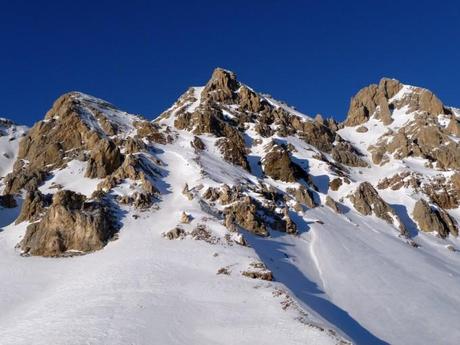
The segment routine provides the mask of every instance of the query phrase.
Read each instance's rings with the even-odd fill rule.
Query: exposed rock
[[[206,146],[200,138],[201,137],[195,136],[194,137],[194,138],[192,142],[191,141],[191,146],[197,151],[202,151],[206,149]]]
[[[181,239],[185,237],[185,232],[182,228],[178,227],[175,227],[164,234],[165,237],[170,240],[179,239]]]
[[[294,221],[293,222],[289,215],[289,211],[287,207],[285,207],[284,210],[284,216],[283,220],[285,221],[285,232],[289,234],[296,234],[297,232],[297,227]]]
[[[239,84],[237,80],[236,75],[232,72],[225,70],[221,68],[216,68],[213,73],[211,79],[209,80],[202,93],[202,97],[218,102],[226,102],[228,103],[236,98],[235,91],[239,88]]]
[[[355,126],[360,125],[368,121],[369,118],[373,115],[382,120],[386,125],[392,122],[388,102],[388,100],[394,96],[403,86],[396,80],[383,78],[380,82],[379,85],[373,84],[362,89],[352,98],[347,118],[345,122],[345,126]]]
[[[263,221],[260,217],[257,212],[257,206],[251,197],[247,197],[240,201],[235,203],[228,207],[224,209],[225,219],[225,224],[227,225],[235,224],[257,235],[262,236],[267,236],[268,232],[266,227]]]
[[[413,212],[414,219],[417,223],[420,230],[426,232],[436,232],[443,238],[447,237],[449,233],[454,236],[458,236],[458,230],[456,225],[454,221],[444,210],[440,209],[435,209],[431,207],[425,200],[421,199],[416,202]]]
[[[286,192],[294,196],[297,202],[306,206],[309,208],[313,208],[317,206],[316,201],[315,203],[313,195],[310,190],[303,186],[298,187],[297,189],[293,188],[288,188],[287,187]]]
[[[332,150],[332,158],[338,163],[353,167],[368,167],[368,165],[363,159],[359,157],[357,152],[350,143],[346,142],[339,142]]]
[[[104,139],[99,142],[91,153],[91,157],[90,157],[85,175],[86,177],[95,178],[103,178],[112,173],[123,163],[123,155],[121,154],[119,148],[110,140]]]
[[[192,192],[190,191],[187,183],[186,183],[182,191],[182,194],[189,200],[193,200],[194,197]]]
[[[326,198],[326,205],[339,214],[342,213],[338,203],[332,198],[328,195]]]
[[[34,171],[24,167],[24,168],[15,169],[14,172],[7,175],[4,180],[5,186],[4,194],[15,194],[19,192],[23,188],[28,191],[32,191],[37,189],[39,185],[43,182],[47,175],[47,173],[43,171],[39,170]]]
[[[41,220],[28,226],[25,236],[20,245],[24,253],[32,255],[51,256],[59,256],[70,250],[84,252],[88,252],[101,249],[114,234],[116,230],[111,220],[111,216],[106,206],[99,202],[85,202],[85,196],[67,190],[56,192],[53,198],[52,205],[50,206]]]
[[[342,183],[343,183],[341,178],[334,178],[329,182],[329,186],[332,191],[336,191],[341,187]]]
[[[360,133],[364,133],[368,132],[368,128],[364,126],[360,126],[356,128],[356,132]]]
[[[287,150],[281,146],[275,145],[269,153],[266,154],[262,161],[263,165],[263,170],[265,174],[271,177],[276,180],[280,180],[284,182],[295,182],[302,177],[307,182],[310,180],[307,173],[299,166],[292,161]]]
[[[191,215],[187,214],[186,212],[182,212],[180,219],[180,222],[184,224],[188,224],[190,223],[192,219]]]
[[[407,231],[397,215],[393,209],[380,197],[378,193],[372,185],[368,182],[362,182],[358,187],[356,191],[349,197],[355,208],[359,212],[364,215],[370,215],[373,213],[378,217],[382,219],[391,224],[394,224],[395,219],[399,224],[400,234],[407,236]]]
[[[23,202],[20,214],[14,223],[17,224],[27,220],[33,222],[39,219],[44,213],[47,207],[51,206],[51,195],[44,195],[38,190],[28,192]]]

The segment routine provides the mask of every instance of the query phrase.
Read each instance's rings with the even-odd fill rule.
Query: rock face
[[[309,208],[313,208],[317,206],[317,204],[314,199],[313,194],[306,187],[302,186],[298,187],[300,188],[288,188],[286,191],[290,194],[294,196],[297,202],[306,206]]]
[[[362,182],[358,187],[358,188],[350,197],[351,202],[357,211],[364,215],[369,215],[373,214],[391,224],[394,224],[395,220],[399,225],[400,233],[403,235],[407,235],[407,231],[402,223],[399,219],[394,210],[380,197],[378,193],[375,189],[370,183],[366,182]]]
[[[18,224],[22,222],[27,220],[32,222],[38,220],[42,216],[45,211],[47,207],[51,205],[51,195],[43,195],[39,190],[35,190],[27,193],[22,206],[21,211],[15,223]]]
[[[109,175],[115,171],[119,167],[120,167],[123,161],[123,156],[120,152],[119,148],[111,141],[106,139],[100,140],[91,153],[91,156],[89,160],[86,173],[86,177],[95,178],[103,178]]]
[[[262,162],[263,164],[263,170],[266,175],[271,177],[276,180],[279,180],[285,182],[294,182],[301,178],[305,178],[306,174],[300,166],[291,161],[288,151],[284,148],[280,146],[274,146],[270,152],[266,154]]]
[[[444,238],[451,234],[454,236],[458,236],[458,230],[454,220],[442,209],[435,209],[431,207],[424,199],[420,199],[415,205],[413,212],[413,219],[417,222],[419,229],[425,232],[431,232],[433,231],[438,233],[440,237]]]
[[[382,79],[378,85],[373,84],[360,90],[357,95],[352,98],[347,118],[345,122],[345,126],[355,126],[360,125],[368,121],[369,118],[377,111],[376,117],[382,119],[385,125],[392,122],[388,104],[388,100],[398,93],[402,87],[399,81],[390,79]]]
[[[262,236],[268,236],[268,231],[263,221],[259,216],[257,212],[257,205],[250,197],[246,197],[241,201],[235,203],[228,207],[224,210],[225,216],[225,224],[230,228],[232,223],[240,226],[245,229],[257,235]]]
[[[54,196],[52,203],[41,220],[28,226],[27,231],[20,245],[24,253],[32,255],[51,256],[58,256],[62,255],[67,251],[88,252],[101,249],[113,235],[116,231],[107,207],[102,202],[96,201],[86,201],[84,196],[67,190],[57,192]]]
[[[339,142],[332,150],[332,158],[337,162],[348,166],[355,167],[368,167],[368,164],[361,158],[359,156],[357,152],[352,145],[346,142]]]

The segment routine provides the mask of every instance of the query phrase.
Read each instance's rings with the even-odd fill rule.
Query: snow
[[[12,171],[15,160],[19,147],[19,142],[21,137],[27,132],[28,128],[25,126],[20,126],[13,124],[9,126],[5,126],[1,125],[2,120],[8,121],[0,117],[0,176],[4,176],[8,173]]]
[[[158,157],[166,163],[169,174],[164,178],[169,190],[162,197],[159,210],[139,213],[129,208],[122,208],[119,218],[123,224],[118,240],[109,244],[102,250],[89,255],[58,259],[19,256],[14,247],[24,232],[26,224],[6,226],[0,234],[0,250],[2,261],[0,268],[0,279],[3,283],[0,298],[0,337],[2,345],[35,344],[153,344],[255,344],[336,344],[338,339],[327,332],[296,320],[297,310],[282,309],[282,298],[274,295],[275,289],[286,289],[281,283],[260,281],[242,277],[240,273],[251,262],[259,260],[253,248],[231,245],[211,245],[202,241],[184,240],[168,241],[160,235],[177,225],[181,212],[185,210],[194,217],[191,226],[204,222],[203,217],[209,218],[196,200],[190,202],[180,193],[184,184],[195,185],[203,179],[198,168],[189,164],[192,152],[188,141],[184,140],[169,147]],[[74,161],[67,169],[55,173],[53,180],[66,183],[66,189],[71,186],[69,179],[76,170],[82,167]],[[217,232],[226,232],[222,225],[209,219],[207,224]],[[222,267],[230,267],[231,276],[215,274]],[[324,326],[321,320],[311,315],[311,324]],[[136,213],[140,216],[136,220],[132,215]]]
[[[89,197],[95,191],[97,186],[104,179],[93,178],[95,179],[84,177],[86,169],[87,162],[83,162],[78,160],[72,160],[64,168],[52,171],[52,177],[45,182],[39,189],[42,193],[53,193],[57,191],[56,186],[60,185],[62,188],[83,194]]]

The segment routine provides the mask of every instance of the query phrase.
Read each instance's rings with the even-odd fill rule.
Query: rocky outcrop
[[[119,167],[120,167],[123,161],[123,156],[117,146],[110,140],[104,139],[98,142],[98,143],[92,151],[91,156],[88,161],[87,169],[85,175],[86,177],[95,178],[103,178],[109,175],[115,171]]]
[[[350,143],[342,141],[344,142],[340,142],[334,146],[331,153],[334,160],[338,163],[353,167],[368,167],[367,162],[362,159],[357,152]]]
[[[382,120],[384,124],[388,124],[392,122],[388,100],[398,93],[403,86],[396,80],[383,78],[378,85],[373,84],[360,90],[352,99],[350,105],[347,118],[345,122],[345,126],[355,126],[360,125],[368,121],[371,116],[374,115]]]
[[[28,221],[33,222],[39,219],[43,215],[47,208],[51,205],[52,199],[51,195],[44,195],[38,190],[27,192],[22,205],[21,211],[15,223],[18,224],[24,221]]]
[[[260,236],[268,236],[268,231],[262,219],[259,215],[257,211],[258,208],[257,205],[251,197],[246,197],[241,201],[239,201],[224,209],[225,218],[225,225],[232,230],[233,226],[231,225],[235,224],[247,230],[248,231]]]
[[[379,195],[373,186],[367,182],[362,182],[354,193],[349,197],[355,209],[360,213],[364,215],[369,215],[373,214],[391,224],[398,223],[401,235],[407,235],[407,231],[392,207],[387,204]]]
[[[307,173],[299,166],[291,160],[289,153],[285,148],[281,146],[275,145],[270,152],[266,154],[262,161],[263,170],[266,175],[276,180],[279,180],[285,182],[295,182],[299,179],[303,178],[305,181],[309,182],[309,178]]]
[[[289,194],[293,195],[296,201],[301,204],[306,206],[309,208],[313,208],[317,206],[317,204],[314,199],[312,192],[305,187],[303,186],[298,187],[300,188],[287,188],[286,191]]]
[[[412,215],[418,226],[421,231],[428,232],[434,232],[438,233],[440,237],[444,238],[451,234],[454,236],[458,236],[458,230],[455,221],[445,211],[440,208],[432,208],[425,200],[421,199],[416,202]]]
[[[327,197],[326,195],[326,202],[325,204],[334,211],[339,214],[342,213],[342,212],[339,205],[333,198],[328,195]]]
[[[96,250],[101,249],[114,234],[116,229],[108,209],[102,201],[87,201],[83,195],[66,190],[55,193],[53,197],[52,203],[41,220],[28,226],[24,239],[21,241],[20,246],[25,254],[45,256],[59,256],[64,254],[68,251],[89,252]]]

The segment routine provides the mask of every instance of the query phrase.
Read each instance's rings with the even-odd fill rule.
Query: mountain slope
[[[310,117],[239,82],[233,72],[217,68],[206,86],[191,88],[153,122],[121,111],[106,102],[78,92],[60,97],[42,122],[37,123],[22,140],[15,165],[2,181],[3,199],[14,198],[22,206],[0,209],[0,216],[5,225],[0,233],[0,252],[5,264],[0,266],[0,278],[7,283],[1,296],[0,336],[6,344],[65,342],[70,344],[91,343],[197,343],[337,344],[351,342],[359,344],[429,344],[436,343],[455,344],[458,338],[460,265],[458,231],[458,162],[458,110],[446,106],[429,91],[386,79],[361,90],[353,99],[345,123]]]

